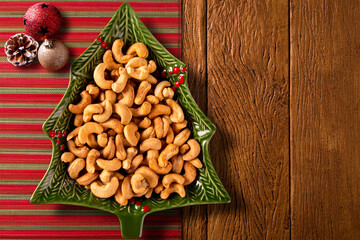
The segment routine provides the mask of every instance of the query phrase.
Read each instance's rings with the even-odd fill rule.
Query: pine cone
[[[33,61],[37,55],[37,51],[39,46],[39,43],[30,36],[27,35],[23,33],[19,33],[15,35],[9,38],[9,39],[5,44],[5,46],[4,46],[8,61],[12,63],[15,66],[22,66],[27,65],[33,62]]]

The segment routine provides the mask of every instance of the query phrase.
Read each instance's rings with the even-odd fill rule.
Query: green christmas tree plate
[[[126,238],[137,238],[141,236],[143,221],[145,216],[153,212],[180,207],[199,204],[222,203],[228,203],[230,198],[218,177],[211,162],[208,149],[209,142],[215,131],[215,127],[199,108],[190,94],[187,84],[187,73],[185,64],[170,54],[154,37],[137,16],[129,4],[124,2],[98,37],[80,57],[75,60],[71,67],[70,83],[62,99],[53,112],[43,125],[43,130],[51,140],[53,145],[51,162],[46,173],[30,199],[32,204],[48,204],[52,203],[77,205],[100,209],[117,215],[120,221],[122,236]],[[165,70],[166,74],[165,78],[175,85],[177,100],[182,107],[190,123],[193,136],[202,146],[201,157],[204,167],[199,170],[199,176],[195,182],[186,187],[186,197],[182,198],[176,194],[172,194],[168,199],[164,200],[154,194],[150,199],[140,198],[141,207],[131,202],[126,206],[119,205],[113,198],[103,199],[95,197],[91,192],[68,176],[66,164],[61,161],[60,157],[66,145],[65,137],[57,134],[71,131],[74,116],[68,109],[69,104],[79,101],[81,92],[89,82],[93,81],[92,77],[95,66],[100,62],[105,51],[104,42],[109,46],[118,38],[123,39],[126,47],[136,42],[142,42],[149,48],[149,58],[155,61],[159,69]],[[175,84],[182,75],[185,81],[179,85]],[[173,71],[176,66],[182,70],[178,74]]]

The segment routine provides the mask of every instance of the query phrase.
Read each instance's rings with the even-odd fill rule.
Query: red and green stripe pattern
[[[51,142],[46,137],[42,130],[42,124],[51,113],[62,97],[68,84],[70,65],[95,39],[122,3],[117,1],[48,1],[58,8],[66,21],[60,32],[56,37],[66,43],[70,51],[70,63],[63,69],[56,72],[50,72],[41,67],[38,62],[26,67],[15,67],[8,63],[3,48],[5,43],[9,37],[24,30],[22,20],[27,8],[36,3],[32,1],[18,1],[2,0],[0,4],[0,156],[0,239],[121,239],[119,222],[116,216],[103,211],[83,207],[53,204],[45,205],[33,205],[29,203],[30,196],[46,171],[51,158]],[[129,2],[141,19],[159,41],[176,57],[180,57],[181,28],[181,20],[180,16],[181,4],[179,0],[134,0]],[[181,218],[179,209],[151,214],[145,218],[143,234],[143,239],[181,239]]]

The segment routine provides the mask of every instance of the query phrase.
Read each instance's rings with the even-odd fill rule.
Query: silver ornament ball
[[[45,68],[49,70],[58,70],[62,68],[68,63],[69,57],[69,52],[68,48],[62,41],[54,39],[45,39],[45,40],[41,45],[39,48],[38,53],[38,59],[41,65]]]

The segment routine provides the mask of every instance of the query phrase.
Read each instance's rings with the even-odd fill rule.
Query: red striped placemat
[[[36,3],[32,1],[16,1],[2,0],[0,4],[0,156],[0,239],[121,239],[119,222],[116,216],[103,211],[76,206],[51,204],[45,205],[33,205],[29,203],[30,197],[46,170],[51,159],[51,142],[46,137],[42,130],[41,126],[60,100],[68,84],[69,70],[71,64],[95,39],[122,3],[117,1],[48,1],[58,8],[62,15],[66,19],[65,24],[56,38],[65,42],[70,49],[70,63],[62,70],[55,72],[50,72],[41,67],[37,62],[27,67],[14,67],[7,61],[3,47],[8,38],[16,33],[24,32],[23,17],[28,7]],[[181,25],[181,20],[180,16],[181,6],[180,0],[134,0],[129,2],[144,23],[161,43],[176,57],[180,57]],[[143,234],[143,239],[181,239],[181,218],[179,209],[175,209],[152,214],[145,218]]]

